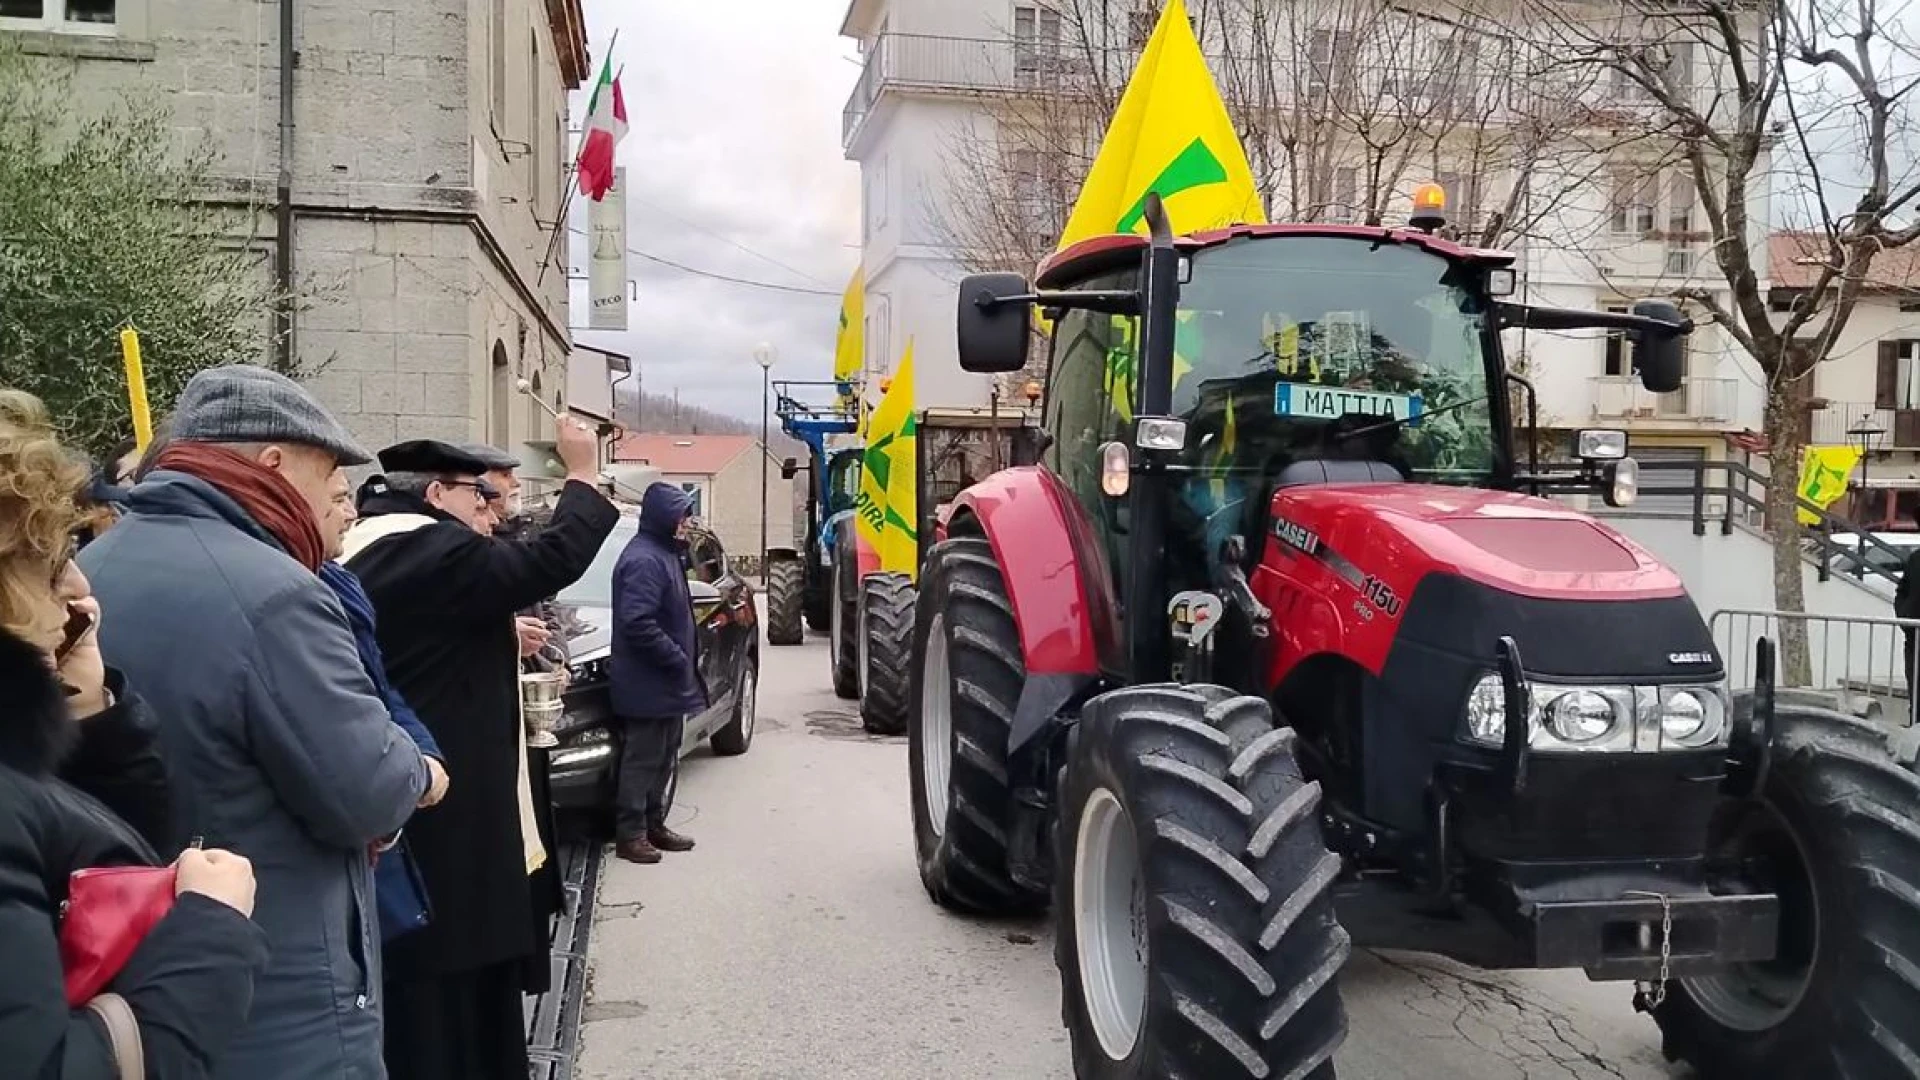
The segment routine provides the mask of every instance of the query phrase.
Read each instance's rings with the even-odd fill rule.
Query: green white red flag
[[[616,147],[628,130],[626,109],[618,78],[614,73],[609,54],[592,95],[576,168],[581,193],[594,202],[600,202],[615,181]]]

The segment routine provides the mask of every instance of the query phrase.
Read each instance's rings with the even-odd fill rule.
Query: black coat
[[[377,610],[379,642],[392,682],[430,730],[443,752],[451,784],[444,802],[415,816],[405,830],[434,908],[431,925],[388,945],[386,975],[391,981],[429,978],[524,958],[546,944],[538,940],[520,833],[517,785],[523,746],[519,715],[518,646],[512,622],[515,613],[557,592],[582,577],[618,519],[617,510],[588,485],[568,483],[549,524],[531,541],[486,538],[415,497],[394,493],[368,495],[360,508],[362,519],[349,536],[347,564],[362,581]]]
[[[31,646],[0,632],[0,971],[0,1058],[5,1076],[47,1080],[114,1080],[119,1075],[104,1028],[87,1010],[68,1010],[58,949],[58,914],[72,871],[88,867],[158,864],[153,849],[111,806],[144,821],[143,828],[165,836],[167,796],[150,725],[137,701],[126,699],[74,729],[60,689]],[[238,912],[206,897],[188,894],[150,933],[110,988],[127,999],[141,1026],[148,1078],[159,1080],[205,1077],[248,1017],[254,975],[266,964],[265,934]],[[81,742],[56,775],[56,762],[79,734]]]

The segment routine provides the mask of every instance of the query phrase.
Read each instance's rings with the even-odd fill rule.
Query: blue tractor
[[[775,381],[775,411],[784,433],[808,446],[806,532],[801,548],[772,547],[767,557],[768,644],[799,645],[804,637],[804,625],[826,633],[834,625],[835,603],[833,576],[836,549],[843,534],[851,537],[851,516],[859,485],[862,448],[857,436],[858,406],[851,383],[831,381]],[[782,477],[791,480],[802,467],[791,457],[782,466]]]

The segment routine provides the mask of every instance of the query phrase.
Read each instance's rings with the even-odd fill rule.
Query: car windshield
[[[1189,420],[1188,463],[1214,475],[1270,473],[1278,461],[1324,456],[1362,456],[1392,464],[1411,480],[1483,484],[1493,469],[1496,451],[1488,386],[1486,312],[1479,294],[1449,260],[1416,247],[1332,237],[1245,239],[1197,253],[1182,293],[1175,338],[1173,413]],[[1350,446],[1334,436],[1373,427]],[[1405,423],[1380,429],[1390,419]]]
[[[560,592],[556,598],[560,603],[585,607],[611,608],[614,569],[620,555],[636,534],[637,522],[635,518],[623,516],[598,552],[585,574],[577,581]]]

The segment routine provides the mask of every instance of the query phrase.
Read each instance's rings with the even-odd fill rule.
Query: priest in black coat
[[[595,488],[598,446],[590,429],[570,418],[561,421],[556,448],[569,473],[550,523],[534,540],[510,541],[483,534],[489,489],[485,462],[450,444],[423,439],[392,446],[379,455],[383,474],[362,486],[359,521],[348,535],[345,563],[362,581],[377,610],[379,642],[392,682],[432,732],[445,756],[450,785],[442,803],[415,816],[405,831],[427,888],[432,919],[426,928],[393,941],[386,951],[386,1063],[392,1080],[524,1080],[528,1073],[521,1002],[523,964],[546,945],[535,928],[527,851],[539,845],[522,835],[525,753],[519,701],[519,650],[513,615],[575,582],[585,572],[618,520],[618,512]]]

